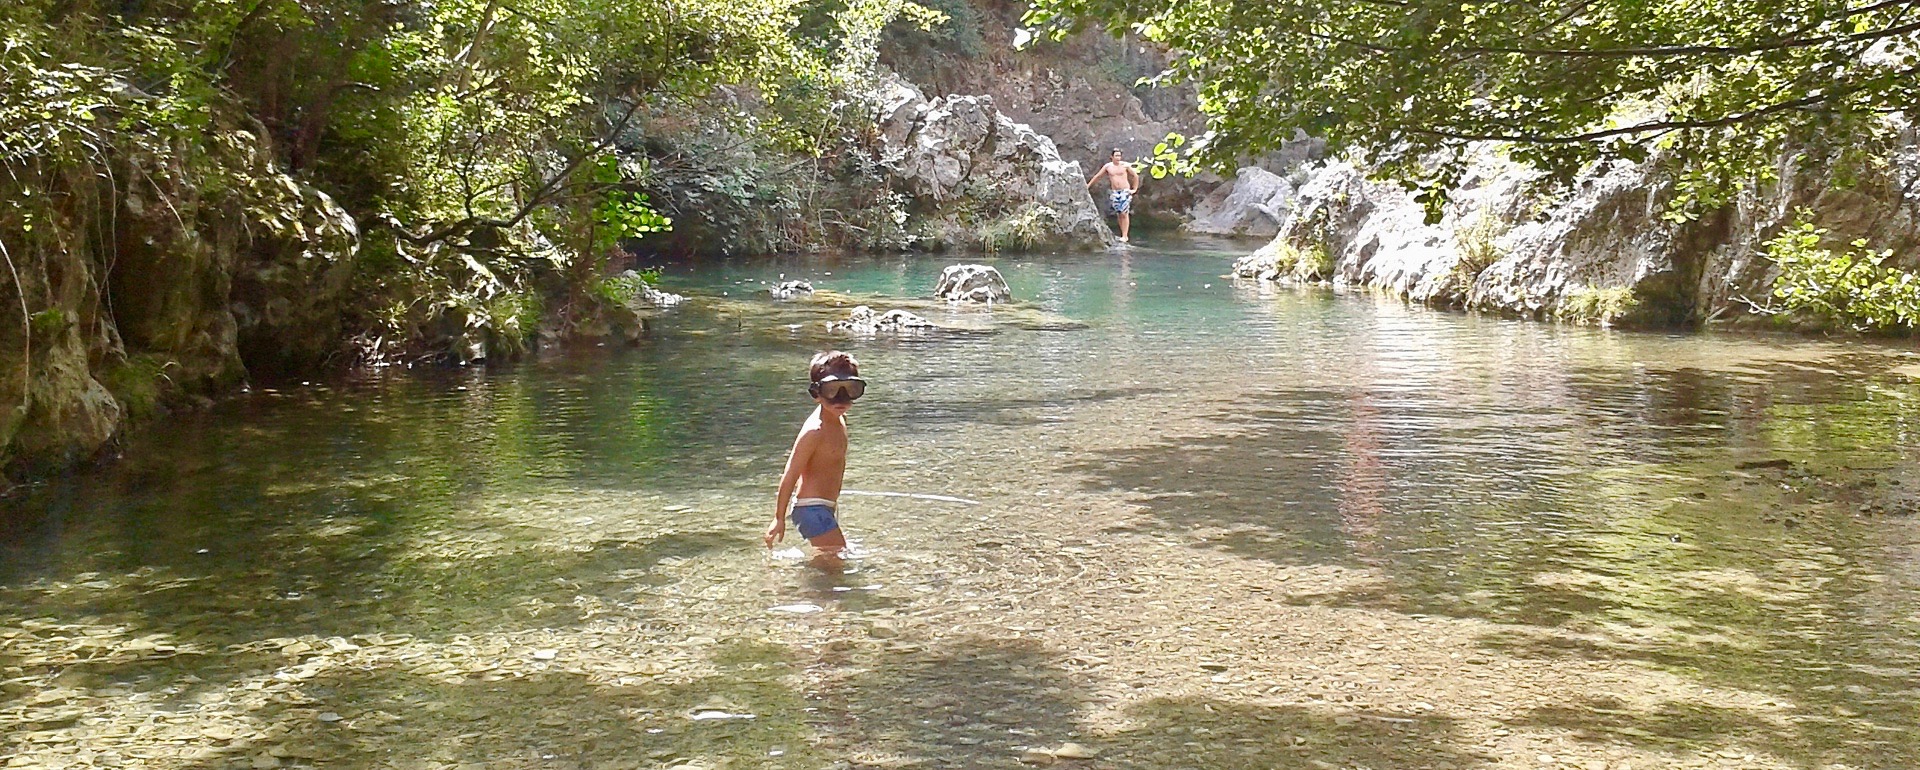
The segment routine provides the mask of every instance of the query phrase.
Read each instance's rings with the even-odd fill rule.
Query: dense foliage
[[[1884,333],[1920,328],[1920,276],[1888,266],[1891,250],[1872,250],[1864,239],[1854,241],[1845,249],[1836,251],[1827,244],[1831,232],[1808,221],[1804,211],[1800,223],[1784,231],[1767,244],[1767,254],[1781,270],[1774,284],[1774,296],[1785,304],[1783,309],[1857,331]]]
[[[1911,0],[1090,0],[1035,0],[1028,23],[1058,35],[1087,22],[1103,25],[1114,34],[1132,33],[1181,52],[1164,78],[1198,83],[1209,134],[1161,160],[1223,164],[1272,149],[1301,129],[1326,138],[1333,148],[1362,151],[1382,172],[1422,186],[1433,211],[1463,173],[1467,146],[1484,140],[1514,141],[1513,156],[1565,175],[1596,158],[1659,155],[1674,162],[1680,183],[1675,213],[1683,216],[1713,207],[1740,184],[1768,174],[1782,142],[1885,132],[1884,114],[1911,111],[1920,100],[1920,2]]]
[[[906,0],[851,0],[835,3],[811,36],[796,33],[801,17],[821,4],[810,0],[113,0],[19,0],[0,9],[0,205],[0,249],[60,249],[97,236],[139,177],[165,170],[176,184],[208,202],[208,215],[236,219],[247,232],[295,221],[314,190],[350,212],[360,236],[349,327],[363,332],[364,352],[374,356],[429,355],[409,346],[467,329],[510,348],[524,343],[543,317],[566,323],[605,269],[614,244],[672,226],[656,208],[659,179],[640,127],[648,114],[724,115],[725,129],[772,151],[814,158],[850,130],[847,116],[862,113],[847,97],[869,79],[881,31],[902,19],[929,25],[940,17]],[[22,308],[49,301],[20,288]]]

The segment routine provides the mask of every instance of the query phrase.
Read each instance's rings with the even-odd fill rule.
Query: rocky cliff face
[[[1920,245],[1920,197],[1910,193],[1920,181],[1920,144],[1910,131],[1905,141],[1874,162],[1853,166],[1799,163],[1797,150],[1782,155],[1778,181],[1745,189],[1731,205],[1690,221],[1667,218],[1675,190],[1658,157],[1643,163],[1613,161],[1589,167],[1567,186],[1556,185],[1485,146],[1439,223],[1427,224],[1421,206],[1399,185],[1369,180],[1361,168],[1340,160],[1314,166],[1290,197],[1281,189],[1254,209],[1280,213],[1275,240],[1257,256],[1271,263],[1301,253],[1324,253],[1333,262],[1335,284],[1383,288],[1424,303],[1573,321],[1668,326],[1746,317],[1754,304],[1766,305],[1776,273],[1761,247],[1804,210],[1844,242],[1860,237],[1911,259]]]
[[[1081,163],[1089,175],[1117,148],[1134,162],[1151,156],[1153,148],[1173,132],[1196,134],[1203,126],[1190,90],[1170,89],[1151,95],[1151,104],[1123,84],[1103,78],[1111,70],[1148,75],[1160,69],[1149,53],[1125,41],[1108,41],[1106,46],[1091,47],[1091,55],[1104,58],[1077,66],[1038,57],[995,66],[980,80],[978,93],[991,96],[1005,115],[1052,139],[1063,158]],[[1217,177],[1145,179],[1136,205],[1140,218],[1172,225],[1185,221],[1194,202],[1221,184]]]
[[[1171,131],[1193,135],[1205,128],[1193,88],[1136,88],[1135,81],[1161,72],[1168,55],[1130,38],[1117,41],[1099,30],[1089,30],[1060,43],[1044,42],[1016,52],[1013,38],[1026,4],[996,0],[964,0],[979,28],[980,50],[972,55],[930,55],[924,50],[894,51],[886,60],[928,95],[986,95],[1001,114],[1052,140],[1061,158],[1083,169],[1082,184],[1116,147],[1133,160],[1149,157]],[[1145,223],[1176,226],[1190,220],[1189,208],[1223,183],[1218,176],[1204,175],[1192,178],[1146,179],[1135,203],[1135,226]]]
[[[934,248],[1091,248],[1107,244],[1113,237],[1085,186],[1085,174],[1077,163],[1062,160],[1051,139],[999,112],[990,96],[958,96],[929,100],[916,88],[898,79],[889,79],[879,95],[880,159],[912,199],[910,210],[923,246]]]
[[[359,238],[351,218],[326,196],[277,171],[253,135],[236,131],[231,138],[248,179],[212,193],[198,188],[183,170],[149,157],[116,158],[113,176],[65,173],[27,181],[73,200],[56,227],[42,227],[24,248],[10,250],[21,323],[0,325],[0,466],[17,475],[55,469],[92,456],[105,448],[127,421],[183,399],[204,398],[239,383],[247,374],[242,350],[252,349],[261,361],[313,361],[338,342],[339,299]],[[141,186],[115,189],[115,179],[143,179]]]

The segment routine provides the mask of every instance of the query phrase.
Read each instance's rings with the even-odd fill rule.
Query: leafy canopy
[[[1272,149],[1299,130],[1327,138],[1332,148],[1357,150],[1384,173],[1423,186],[1432,205],[1463,173],[1465,147],[1482,139],[1514,142],[1513,156],[1566,177],[1583,164],[1605,157],[1644,158],[1658,148],[1680,163],[1679,207],[1697,210],[1717,205],[1741,181],[1765,175],[1783,141],[1884,130],[1880,115],[1913,110],[1920,92],[1916,51],[1920,22],[1917,0],[1033,0],[1027,23],[1056,39],[1084,24],[1098,24],[1114,35],[1131,33],[1177,52],[1162,81],[1193,80],[1209,120],[1207,136],[1161,159],[1220,166]]]
[[[0,257],[28,247],[52,254],[81,239],[126,191],[130,172],[171,174],[207,202],[210,219],[241,211],[248,233],[300,218],[301,184],[336,200],[358,223],[363,242],[353,274],[376,340],[427,338],[451,315],[476,328],[537,315],[529,292],[558,274],[572,295],[598,275],[615,243],[672,227],[640,191],[654,172],[642,150],[641,117],[723,109],[736,115],[737,132],[818,156],[827,138],[847,133],[843,121],[869,113],[856,95],[871,81],[880,33],[896,20],[928,26],[944,18],[908,0],[9,0],[0,3]],[[800,18],[821,5],[832,23],[810,39],[796,33]],[[97,186],[105,201],[71,203]]]

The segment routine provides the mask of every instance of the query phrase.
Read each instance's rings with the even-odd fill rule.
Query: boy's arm
[[[819,432],[813,429],[803,429],[797,437],[776,492],[776,511],[774,519],[768,530],[765,540],[768,546],[783,539],[787,517],[793,494],[800,478],[819,440]]]
[[[1130,186],[1132,192],[1137,192],[1141,186],[1142,178],[1136,169],[1129,163],[1127,170],[1129,178]]]
[[[1088,181],[1086,186],[1090,188],[1108,172],[1107,166],[1102,165],[1098,171]]]

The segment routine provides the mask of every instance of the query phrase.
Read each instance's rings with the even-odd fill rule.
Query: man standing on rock
[[[1128,162],[1124,161],[1122,151],[1116,147],[1111,152],[1109,161],[1086,183],[1090,190],[1104,175],[1110,182],[1110,211],[1117,219],[1120,241],[1127,242],[1129,234],[1131,200],[1141,183],[1141,177]]]

